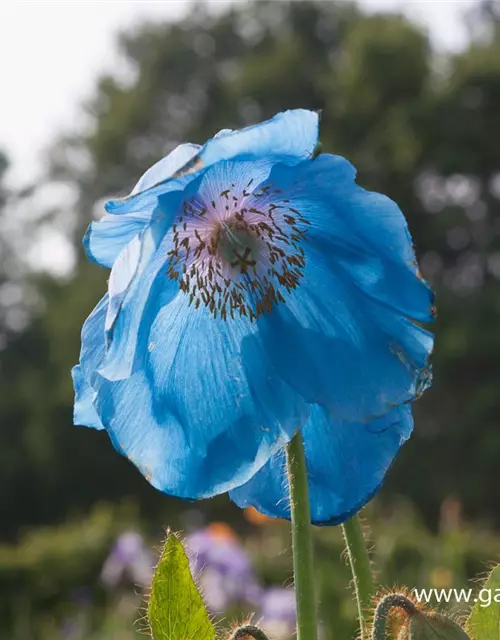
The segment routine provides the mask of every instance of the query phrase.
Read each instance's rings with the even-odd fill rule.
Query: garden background
[[[101,214],[104,199],[127,193],[144,170],[182,141],[203,142],[221,128],[237,128],[295,106],[322,110],[321,139],[325,151],[345,155],[357,166],[360,185],[391,195],[407,216],[423,274],[436,288],[438,304],[433,386],[416,405],[416,430],[392,467],[382,492],[365,511],[373,526],[371,537],[383,581],[415,587],[461,587],[500,553],[500,3],[478,1],[466,14],[470,40],[464,51],[453,53],[434,50],[424,29],[396,14],[369,15],[353,3],[264,1],[229,4],[215,12],[201,3],[193,6],[183,19],[137,24],[120,36],[121,69],[97,79],[91,96],[81,105],[81,120],[46,148],[42,175],[18,188],[9,182],[7,155],[0,163],[0,349],[0,636],[14,640],[128,640],[134,636],[144,591],[125,582],[112,589],[104,585],[100,573],[115,539],[122,531],[140,531],[147,546],[159,546],[164,524],[186,532],[216,521],[229,523],[252,557],[261,583],[289,586],[291,571],[290,543],[287,524],[259,519],[234,507],[226,497],[189,505],[158,493],[112,447],[105,433],[73,427],[70,369],[78,361],[80,325],[103,293],[108,272],[85,260],[80,240],[87,224]],[[355,607],[348,588],[349,574],[338,529],[317,530],[317,567],[325,638],[348,640],[355,632]],[[75,265],[59,275],[36,265],[45,237],[54,229],[69,242]]]

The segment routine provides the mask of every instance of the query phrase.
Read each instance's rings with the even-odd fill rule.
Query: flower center
[[[171,279],[178,280],[180,289],[189,296],[189,303],[199,308],[201,304],[207,306],[215,319],[218,315],[224,320],[246,315],[253,322],[280,302],[285,302],[285,295],[297,287],[303,275],[305,259],[301,244],[306,232],[304,227],[310,223],[297,210],[289,206],[290,202],[279,197],[280,191],[267,185],[251,193],[247,191],[251,182],[239,193],[234,184],[220,193],[214,201],[206,202],[198,195],[184,202],[181,213],[172,228],[172,248],[169,253],[167,273]]]
[[[221,224],[217,230],[213,239],[213,245],[220,258],[233,268],[238,269],[239,267],[241,273],[246,273],[249,268],[256,266],[260,248],[257,237],[243,221],[238,221],[233,218]]]

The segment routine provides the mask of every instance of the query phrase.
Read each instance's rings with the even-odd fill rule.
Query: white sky
[[[94,80],[101,71],[115,68],[118,59],[114,43],[114,33],[146,19],[171,19],[182,15],[190,4],[188,0],[71,0],[55,1],[33,0],[1,0],[0,9],[0,147],[7,151],[13,165],[10,175],[11,180],[22,183],[31,181],[41,169],[41,152],[62,130],[69,129],[78,121],[78,104],[91,94]],[[442,49],[459,49],[466,43],[467,33],[459,18],[464,10],[476,4],[478,0],[362,0],[360,4],[370,11],[399,9],[428,27],[436,46]],[[209,4],[218,9],[227,5],[229,0],[209,0]]]
[[[118,68],[119,60],[115,44],[116,32],[137,26],[141,21],[175,19],[183,15],[192,3],[186,0],[0,0],[0,148],[6,151],[11,161],[10,182],[14,185],[31,184],[43,169],[43,151],[63,132],[70,132],[84,123],[79,104],[92,95],[96,77],[103,72]],[[358,0],[367,11],[401,11],[427,27],[436,48],[458,50],[466,44],[468,35],[460,16],[480,0]],[[24,240],[22,253],[28,265],[37,270],[46,270],[63,278],[70,273],[75,259],[74,250],[63,229],[53,223],[40,226],[28,252]],[[28,202],[26,206],[13,210],[8,218],[17,229],[22,239],[23,217],[36,215],[37,207]],[[37,201],[64,198],[69,202],[67,194],[49,194],[37,192]],[[214,10],[224,9],[232,0],[207,0]]]

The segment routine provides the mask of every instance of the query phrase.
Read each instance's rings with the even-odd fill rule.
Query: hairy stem
[[[366,617],[371,604],[374,591],[374,585],[369,556],[360,521],[358,516],[355,516],[342,525],[346,545],[354,582],[355,591],[358,607],[359,620],[362,640],[366,640],[367,626]]]
[[[317,640],[317,616],[313,567],[313,553],[307,475],[304,447],[301,434],[297,433],[287,446],[286,453],[291,506],[292,538],[294,576],[297,610],[297,640]]]

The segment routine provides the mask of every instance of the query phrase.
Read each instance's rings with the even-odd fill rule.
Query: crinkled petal
[[[101,363],[105,353],[105,332],[104,327],[109,301],[109,297],[106,293],[93,310],[85,322],[82,329],[81,336],[80,367],[83,378],[92,386],[92,382],[97,370]]]
[[[255,331],[255,327],[241,322],[232,324],[215,321],[207,309],[201,308],[195,313],[190,309],[188,297],[181,293],[169,304],[161,308],[151,327],[148,356],[142,367],[125,380],[112,382],[97,375],[94,383],[97,411],[116,448],[132,461],[155,487],[169,494],[185,498],[208,497],[228,490],[246,481],[281,447],[288,441],[296,427],[305,422],[310,408],[276,374]]]
[[[157,198],[166,192],[182,188],[201,171],[220,161],[243,158],[253,161],[267,160],[271,157],[280,158],[283,163],[292,165],[312,156],[313,152],[318,140],[319,114],[315,112],[302,109],[296,109],[277,114],[269,120],[236,131],[224,130],[208,141],[186,164],[170,177],[144,191],[133,193],[125,199],[109,201],[105,207],[109,213],[130,213],[154,207]]]
[[[400,448],[411,434],[413,424],[410,407],[406,405],[395,408],[387,415],[367,423],[352,423],[331,418],[326,411],[317,406],[312,409],[311,416],[303,430],[311,509],[311,521],[317,525],[335,525],[348,519],[363,507],[379,489],[386,473]],[[278,453],[246,484],[230,492],[231,499],[242,508],[253,506],[263,514],[273,517],[290,518],[290,504],[285,454],[283,450]]]
[[[84,237],[83,242],[87,257],[91,260],[107,268],[111,268],[124,247],[130,242],[151,222],[157,202],[156,198],[146,199],[142,201],[138,200],[135,207],[129,207],[123,208],[114,206],[115,201],[111,201],[105,205],[109,213],[105,215],[99,220],[90,224]],[[131,195],[137,194],[149,189],[155,185],[168,179],[195,156],[202,147],[188,143],[180,145],[164,158],[151,167],[140,179],[134,188]],[[181,189],[187,181],[172,181],[172,188]],[[117,203],[124,202],[120,199]]]
[[[133,189],[132,194],[142,192],[171,177],[192,160],[202,148],[199,144],[186,143],[178,146],[170,153],[147,170],[139,180]]]
[[[82,340],[79,365],[73,367],[72,374],[75,396],[73,421],[75,425],[87,426],[100,430],[104,428],[95,408],[94,403],[96,394],[91,382],[95,379],[97,368],[103,359],[105,351],[105,337],[104,326],[109,297],[107,293],[96,306],[85,322],[82,329]]]
[[[75,394],[75,401],[73,409],[73,424],[100,430],[105,429],[94,406],[96,394],[91,382],[95,378],[96,370],[105,355],[105,342],[104,325],[108,303],[107,293],[98,303],[83,325],[82,334],[82,344],[80,354],[80,364],[73,368],[71,372]]]
[[[208,142],[200,153],[200,157],[205,166],[224,160],[228,160],[240,156],[255,159],[265,158],[267,156],[278,156],[295,157],[298,161],[311,157],[318,140],[319,113],[303,109],[297,109],[283,112],[266,121],[235,131],[225,130],[223,135],[218,135]]]
[[[122,249],[151,221],[159,197],[169,192],[182,190],[199,172],[220,161],[243,157],[252,160],[268,160],[273,157],[287,164],[294,164],[312,155],[317,142],[319,117],[316,112],[298,109],[278,114],[268,121],[251,126],[239,131],[223,130],[206,143],[204,147],[188,143],[179,146],[167,156],[151,167],[140,179],[129,197],[107,202],[105,207],[108,215],[90,225],[84,239],[84,246],[89,259],[110,269]]]
[[[432,336],[425,330],[375,302],[370,307],[347,283],[312,266],[305,270],[304,280],[309,278],[313,283],[304,282],[285,303],[258,322],[267,346],[269,355],[286,382],[298,391],[308,402],[320,404],[330,409],[336,417],[348,420],[364,420],[386,413],[391,407],[416,398],[423,391],[429,379],[428,358],[432,348]]]
[[[136,213],[119,217],[107,214],[98,221],[90,223],[83,239],[83,245],[88,259],[106,268],[111,268],[120,253],[147,225],[151,218],[151,213],[136,212]]]
[[[253,404],[258,408],[254,428],[265,438],[274,430],[284,429],[291,434],[308,411],[303,402],[279,377],[269,360],[254,324],[243,316],[236,322],[216,321],[206,306],[202,306],[194,313],[189,304],[189,297],[181,292],[169,305],[161,309],[152,326],[150,334],[149,357],[146,369],[154,384],[159,411],[164,405],[173,411],[188,433],[193,424],[203,425],[212,431],[226,429],[225,414],[240,414],[252,417],[250,409]]]
[[[111,380],[123,379],[133,371],[138,347],[147,348],[147,335],[152,314],[162,305],[167,303],[178,292],[178,284],[169,279],[165,266],[171,246],[171,234],[167,235],[173,218],[178,210],[182,192],[174,192],[168,194],[163,198],[151,223],[125,247],[116,260],[111,271],[108,288],[109,300],[105,324],[107,344],[107,352],[99,373]]]
[[[302,278],[283,303],[259,319],[259,327],[266,339],[270,356],[285,380],[309,402],[329,407],[335,417],[353,421],[364,420],[385,414],[391,407],[415,399],[429,383],[428,359],[432,348],[432,335],[414,322],[432,319],[433,295],[426,283],[419,278],[406,222],[396,205],[388,199],[362,190],[353,182],[354,172],[348,162],[332,156],[320,156],[316,161],[303,163],[294,168],[279,166],[272,171],[268,181],[283,191],[283,205],[309,221],[308,231],[302,244],[305,260]]]
[[[248,322],[230,323],[216,322],[205,307],[193,314],[186,295],[180,292],[170,304],[158,306],[159,312],[150,327],[147,356],[141,368],[125,380],[109,381],[98,373],[105,355],[105,326],[109,296],[103,298],[84,324],[79,368],[75,368],[75,390],[77,394],[76,422],[98,428],[98,419],[106,429],[118,451],[129,458],[155,487],[169,494],[185,498],[201,498],[223,492],[246,481],[266,462],[268,458],[288,441],[296,427],[306,421],[310,408],[279,377],[270,363],[254,326]]]
[[[95,397],[95,391],[90,385],[84,377],[80,366],[76,365],[72,370],[72,375],[75,393],[74,410],[73,420],[75,425],[80,425],[89,427],[99,430],[105,429],[104,428],[94,406],[93,401]]]
[[[181,192],[169,192],[159,197],[155,217],[149,225],[125,247],[116,260],[111,271],[109,283],[109,294],[110,298],[106,322],[106,332],[108,349],[99,373],[110,380],[118,380],[126,378],[141,364],[149,342],[148,332],[159,309],[171,301],[179,289],[178,282],[169,278],[166,267],[173,247],[171,223],[181,206],[192,197],[200,198],[205,203],[221,200],[221,193],[233,185],[238,193],[243,192],[249,182],[256,186],[268,176],[273,164],[268,158],[258,162],[240,161],[226,161],[217,163],[198,176]]]
[[[268,181],[283,190],[283,201],[290,200],[289,206],[298,210],[309,222],[307,236],[303,246],[307,254],[309,248],[321,255],[330,268],[336,267],[339,273],[345,274],[364,295],[375,299],[420,322],[431,322],[434,318],[434,293],[420,275],[411,238],[406,220],[397,204],[384,195],[363,189],[355,183],[356,172],[353,166],[343,157],[323,154],[311,162],[303,162],[294,167],[275,164]]]

